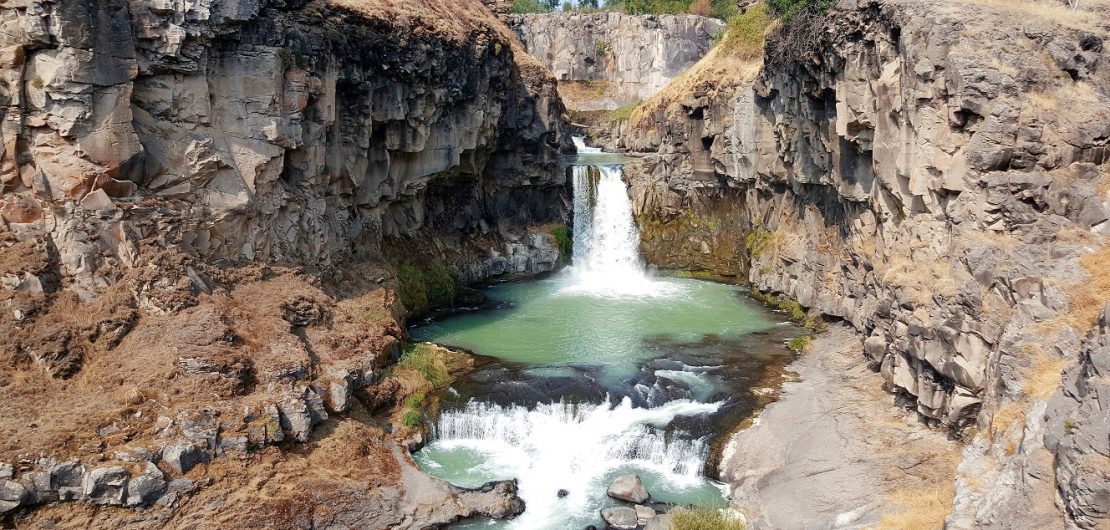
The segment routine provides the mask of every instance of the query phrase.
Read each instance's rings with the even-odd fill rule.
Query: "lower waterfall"
[[[720,403],[699,403],[687,400],[675,400],[655,408],[635,408],[627,398],[618,404],[562,403],[540,404],[531,409],[517,406],[508,407],[472,402],[461,410],[443,412],[433,430],[436,452],[447,453],[459,450],[485,455],[490,458],[472,470],[483,476],[517,478],[527,507],[525,513],[511,523],[511,527],[520,529],[565,528],[559,521],[588,520],[595,513],[598,496],[603,497],[610,478],[624,470],[632,470],[679,487],[695,487],[704,484],[701,474],[708,451],[705,439],[688,439],[666,431],[666,426],[679,416],[712,413],[719,407]]]

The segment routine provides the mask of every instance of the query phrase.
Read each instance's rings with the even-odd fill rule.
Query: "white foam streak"
[[[579,154],[597,154],[602,152],[602,149],[597,147],[589,147],[585,145],[585,138],[580,136],[573,136],[572,140]]]

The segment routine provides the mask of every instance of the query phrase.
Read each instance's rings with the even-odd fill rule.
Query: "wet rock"
[[[560,498],[564,498],[569,495],[568,491],[564,489],[559,489],[557,492],[557,497]]]
[[[650,496],[638,475],[631,474],[619,476],[615,479],[607,491],[607,495],[612,498],[638,504],[642,503],[648,500]]]
[[[603,508],[600,513],[602,518],[607,524],[611,528],[622,530],[631,530],[637,528],[638,524],[638,520],[636,510],[630,507],[625,507],[611,507]]]
[[[656,511],[652,508],[643,505],[637,504],[634,508],[637,516],[637,520],[639,525],[644,525],[652,518],[656,515]]]

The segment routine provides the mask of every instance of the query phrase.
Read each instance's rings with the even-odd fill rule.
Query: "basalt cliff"
[[[397,419],[402,401],[428,384],[402,368],[386,370],[402,353],[404,317],[475,295],[463,285],[495,276],[549,272],[561,258],[551,228],[565,223],[568,205],[558,156],[571,147],[554,78],[523,51],[512,33],[476,0],[394,2],[304,1],[27,1],[0,5],[1,112],[0,231],[0,515],[20,526],[81,527],[137,526],[426,528],[474,514],[511,515],[523,509],[511,481],[467,492],[421,474],[401,445],[420,438]],[[451,359],[450,352],[420,352]]]
[[[1107,322],[1110,297],[1110,182],[1110,18],[1103,2],[1073,10],[1060,3],[931,2],[844,0],[826,12],[806,11],[785,24],[767,20],[764,50],[716,50],[661,94],[642,103],[630,118],[601,125],[594,141],[642,155],[625,169],[648,260],[660,267],[701,270],[750,282],[753,288],[817,316],[846,322],[864,337],[860,351],[901,405],[965,441],[948,528],[1102,528],[1110,516],[1110,415],[1106,411]]]

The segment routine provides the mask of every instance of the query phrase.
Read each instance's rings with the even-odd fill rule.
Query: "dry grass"
[[[1087,280],[1074,283],[1068,286],[1065,291],[1069,299],[1069,309],[1067,314],[1063,315],[1061,322],[1070,326],[1079,333],[1085,331],[1096,323],[1100,313],[1110,299],[1110,245],[1105,244],[1098,249],[1079,258],[1080,263],[1090,276]]]
[[[1104,11],[1110,3],[1105,0],[1081,0],[1079,9],[1074,10],[1069,7],[1059,0],[963,0],[968,3],[989,6],[998,10],[1024,17],[1030,17],[1072,28],[1090,31],[1099,30],[1099,23],[1104,16]]]
[[[455,41],[463,41],[475,30],[491,30],[504,36],[506,41],[512,40],[511,32],[478,0],[328,0],[329,5],[342,10],[357,14],[368,19],[382,20],[403,28],[420,28],[416,33],[428,31]]]
[[[949,514],[955,493],[955,480],[956,470],[962,458],[960,451],[935,456],[936,460],[930,468],[931,472],[920,481],[921,485],[916,487],[902,488],[887,493],[884,497],[886,506],[896,507],[897,511],[885,513],[880,519],[877,529],[904,530],[927,530],[943,528],[945,517]]]
[[[935,259],[911,259],[902,255],[894,255],[886,264],[882,277],[883,281],[891,285],[903,288],[910,302],[917,306],[924,306],[930,303],[934,295],[951,296],[957,292],[957,286],[952,274],[952,268],[949,263]]]
[[[1067,359],[1062,359],[1054,357],[1043,348],[1036,344],[1026,343],[1022,348],[1022,352],[1029,356],[1032,361],[1032,365],[1026,374],[1022,384],[1022,392],[1032,398],[1040,400],[1049,399],[1060,385],[1063,371],[1068,363]]]
[[[640,120],[646,116],[646,111],[654,109],[666,109],[675,104],[681,102],[699,86],[708,86],[718,90],[729,90],[749,85],[754,81],[761,69],[765,37],[779,25],[778,21],[769,17],[763,4],[756,4],[745,13],[730,20],[727,29],[720,42],[692,67],[672,80],[670,84],[657,94],[640,104],[630,118],[634,126],[640,126]]]
[[[989,435],[992,440],[996,437],[1004,434],[1014,425],[1019,422],[1024,423],[1025,419],[1025,414],[1021,407],[1015,403],[1008,403],[1000,408],[991,418],[989,428]]]
[[[895,530],[927,530],[944,528],[944,519],[950,511],[955,492],[954,479],[947,482],[922,489],[900,490],[887,495],[886,500],[892,505],[899,507],[900,511],[882,516],[877,528]]]

